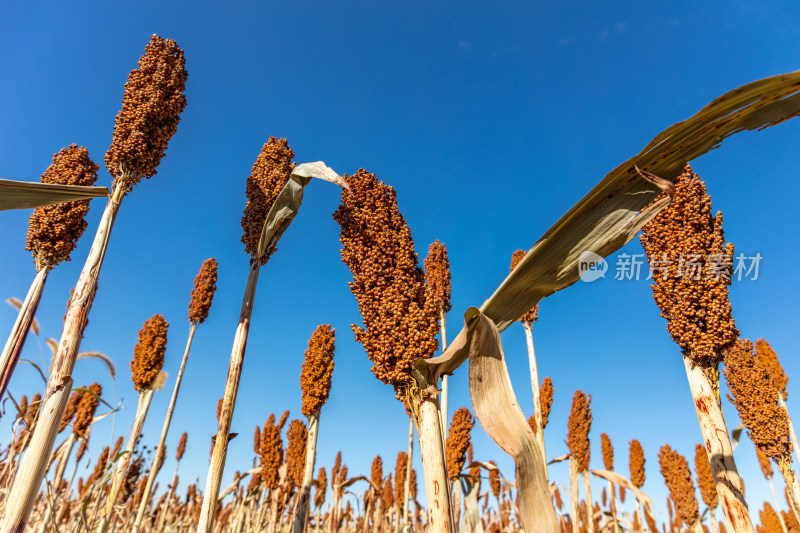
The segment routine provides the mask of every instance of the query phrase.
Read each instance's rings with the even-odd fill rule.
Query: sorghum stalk
[[[84,216],[88,215],[90,199],[36,208],[29,218],[26,249],[32,252],[37,273],[30,287],[0,358],[0,398],[5,391],[18,361],[28,332],[32,324],[42,293],[49,272],[62,261],[69,261],[72,252],[87,226]],[[41,183],[90,186],[95,183],[99,166],[90,159],[87,148],[73,144],[53,155],[52,163],[41,177]]]
[[[239,386],[260,267],[267,262],[275,248],[266,250],[263,256],[257,257],[262,229],[270,209],[281,190],[288,181],[294,165],[291,161],[294,155],[286,140],[270,137],[262,149],[247,180],[247,203],[242,220],[244,234],[242,238],[246,250],[250,255],[250,263],[239,320],[233,343],[219,424],[205,489],[197,533],[210,533],[213,529],[219,491],[226,458],[231,423]]]
[[[334,366],[335,330],[329,325],[320,325],[315,330],[309,342],[301,372],[300,380],[302,392],[302,412],[308,419],[308,437],[306,446],[305,465],[299,496],[298,505],[292,523],[292,532],[297,533],[302,533],[308,514],[310,491],[315,465],[316,447],[319,424],[320,410],[329,397],[332,373]]]
[[[642,243],[653,271],[653,293],[662,315],[668,320],[667,329],[673,339],[680,347],[700,427],[726,522],[732,533],[753,533],[754,529],[743,493],[743,487],[733,456],[731,443],[719,396],[719,364],[725,351],[732,346],[738,336],[732,315],[728,292],[732,271],[733,245],[724,241],[721,212],[712,217],[711,199],[706,192],[705,186],[688,164],[683,173],[677,178],[671,203],[643,228]]]
[[[128,441],[125,454],[119,459],[112,478],[112,483],[106,500],[104,512],[97,533],[105,533],[113,520],[113,511],[130,463],[153,397],[155,383],[163,366],[167,342],[167,330],[169,325],[163,316],[156,314],[146,321],[139,333],[139,341],[134,348],[134,356],[131,364],[132,378],[135,389],[139,392],[137,410]]]
[[[547,472],[547,462],[546,458],[543,431],[544,426],[541,408],[538,369],[534,347],[532,332],[532,325],[538,318],[538,305],[537,305],[520,318],[526,337],[527,348],[529,359],[529,369],[535,410],[534,414],[535,424],[534,432],[537,438],[541,452],[545,472]],[[512,272],[527,254],[525,250],[520,249],[513,252],[510,270]]]
[[[201,323],[207,318],[216,287],[218,263],[214,258],[205,260],[195,280],[195,284],[191,297],[189,311],[190,331],[165,418],[159,442],[153,457],[153,465],[158,464],[165,452],[165,443],[173,415],[182,380],[196,328]],[[156,468],[151,468],[148,476],[134,524],[132,529],[133,533],[137,533],[140,527],[146,511],[149,506],[150,496],[157,472]]]
[[[438,396],[437,380],[414,369],[414,359],[431,357],[436,351],[440,316],[432,299],[428,298],[424,274],[418,264],[410,231],[397,206],[395,190],[362,169],[352,176],[345,176],[351,192],[343,192],[341,205],[334,215],[341,228],[342,259],[354,275],[350,287],[358,302],[364,327],[353,326],[357,340],[363,344],[373,365],[372,371],[382,382],[393,385],[397,398],[409,402],[417,422],[421,456],[424,467],[430,532],[456,531],[450,502]]]
[[[58,350],[54,358],[43,404],[46,423],[38,425],[22,464],[20,472],[9,494],[0,533],[23,531],[38,492],[72,385],[72,374],[90,309],[97,291],[97,282],[114,222],[125,194],[140,180],[154,175],[170,139],[175,132],[186,102],[183,93],[187,76],[183,52],[174,41],[153,35],[139,62],[139,67],[130,73],[123,98],[122,109],[117,116],[112,144],[106,155],[107,166],[114,179],[113,190],[101,219],[92,247],[69,302]]]

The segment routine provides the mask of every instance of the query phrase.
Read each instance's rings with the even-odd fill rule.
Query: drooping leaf
[[[43,206],[90,198],[109,196],[110,192],[106,187],[51,184],[0,179],[0,210],[35,208]]]

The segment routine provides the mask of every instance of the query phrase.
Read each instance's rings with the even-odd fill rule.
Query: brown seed
[[[437,239],[429,245],[428,255],[424,261],[424,265],[428,294],[427,298],[430,299],[439,311],[445,313],[449,312],[451,308],[450,298],[451,294],[451,281],[450,266],[448,258],[446,246]]]
[[[629,444],[629,459],[630,479],[634,486],[641,488],[645,481],[645,460],[642,446],[638,440],[634,439]]]
[[[395,190],[377,179],[375,175],[362,169],[352,176],[344,176],[351,190],[342,193],[342,203],[333,216],[341,228],[340,239],[343,245],[340,256],[353,275],[350,288],[358,303],[365,327],[353,326],[356,340],[362,344],[373,364],[372,371],[382,382],[393,385],[399,399],[412,381],[411,373],[414,359],[431,357],[438,348],[439,313],[434,302],[428,298],[424,275],[419,267],[410,230],[398,209]]]
[[[376,455],[372,462],[371,469],[371,481],[375,486],[380,487],[382,483],[383,478],[382,465],[382,460],[380,456]]]
[[[270,137],[268,143],[264,144],[247,180],[246,192],[247,202],[241,222],[244,232],[242,240],[245,246],[245,251],[252,256],[257,253],[259,241],[266,218],[280,192],[289,180],[294,165],[292,161],[295,152],[289,148],[287,140]],[[267,249],[262,257],[258,258],[263,265],[267,262],[274,249]]]
[[[605,469],[609,471],[613,471],[614,453],[613,447],[611,441],[609,437],[606,433],[601,433],[601,445],[603,461]]]
[[[454,412],[446,441],[446,454],[448,477],[454,484],[464,467],[466,457],[466,453],[470,445],[471,431],[475,424],[474,418],[470,411],[465,407],[461,407]]]
[[[684,522],[691,525],[699,519],[699,511],[694,486],[688,464],[685,458],[668,445],[664,445],[660,450],[658,456],[661,473],[669,490],[671,498],[675,504],[677,513]]]
[[[283,451],[283,444],[281,436],[282,424],[275,424],[275,418],[274,414],[270,414],[262,429],[261,434],[260,456],[262,468],[261,475],[267,489],[272,490],[278,488],[279,476],[278,470],[283,463],[284,458]]]
[[[757,340],[755,344],[756,353],[772,379],[774,385],[780,392],[785,401],[788,396],[787,387],[788,381],[788,377],[779,361],[777,354],[772,348],[767,341],[762,338]]]
[[[318,471],[317,479],[315,481],[315,498],[314,502],[315,506],[319,508],[324,504],[325,500],[325,496],[327,488],[327,477],[325,469],[321,466]]]
[[[396,499],[401,506],[402,504],[402,500],[405,489],[406,474],[408,461],[408,455],[405,451],[400,451],[397,456],[394,478],[395,480],[395,493]]]
[[[73,425],[73,433],[79,438],[83,439],[87,438],[87,431],[90,426],[96,410],[99,405],[102,392],[102,386],[98,383],[94,383],[87,388],[92,393],[83,393],[74,418]]]
[[[194,281],[194,287],[191,293],[188,318],[190,323],[196,324],[203,323],[208,316],[216,288],[216,284],[218,277],[218,263],[213,257],[204,261]]]
[[[777,462],[790,461],[792,448],[789,433],[788,415],[779,403],[778,391],[761,359],[754,354],[752,342],[741,338],[725,354],[725,374],[730,392],[728,398],[736,407],[743,424],[747,429],[752,440],[767,456]]]
[[[32,252],[37,271],[55,266],[62,261],[70,261],[70,255],[87,226],[84,216],[88,215],[90,200],[87,199],[35,208],[29,219],[26,249]],[[99,166],[90,159],[87,148],[73,144],[53,155],[53,162],[41,177],[41,183],[89,186],[96,182]]]
[[[548,375],[543,381],[540,390],[540,406],[542,417],[542,424],[543,428],[546,428],[549,419],[549,415],[552,407],[553,401],[554,390],[551,378]]]
[[[643,228],[641,241],[653,271],[653,294],[662,316],[668,320],[667,329],[673,339],[696,364],[715,366],[719,363],[725,350],[732,346],[739,334],[732,316],[728,293],[732,272],[733,244],[723,242],[722,213],[711,216],[711,199],[706,192],[705,185],[687,164],[683,173],[676,179],[674,196],[670,204]]]
[[[576,464],[579,473],[588,470],[590,459],[590,449],[589,434],[592,422],[592,415],[590,406],[591,396],[584,393],[579,390],[574,393],[568,424],[567,444],[571,455]]]
[[[698,486],[700,490],[702,500],[709,508],[713,509],[717,507],[718,503],[718,498],[716,486],[707,453],[705,447],[698,443],[695,447],[695,471],[697,478]]]
[[[326,402],[330,393],[332,373],[334,368],[335,330],[329,325],[320,325],[315,330],[310,338],[301,371],[300,380],[302,395],[302,413],[308,417],[319,411]]]
[[[181,436],[177,449],[176,460],[180,462],[186,450],[187,436],[187,432],[184,432]]]
[[[132,379],[136,390],[141,392],[146,389],[151,388],[163,366],[167,342],[167,330],[169,325],[162,315],[156,314],[146,321],[138,335],[139,342],[134,346],[134,355],[131,363]]]
[[[121,109],[116,116],[114,133],[111,145],[105,156],[106,168],[114,178],[115,184],[129,189],[143,178],[149,178],[156,174],[156,169],[164,155],[168,142],[177,130],[181,113],[186,105],[186,98],[183,94],[187,77],[184,54],[175,41],[153,35],[139,61],[138,68],[130,72],[125,88]]]

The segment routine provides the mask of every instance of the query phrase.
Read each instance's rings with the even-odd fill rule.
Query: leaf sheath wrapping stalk
[[[505,362],[498,329],[490,319],[473,306],[465,314],[465,327],[442,356],[430,359],[417,359],[414,366],[421,372],[429,372],[435,376],[454,359],[469,359],[469,385],[474,411],[482,426],[494,441],[513,458],[516,466],[516,481],[518,489],[518,505],[525,529],[529,532],[559,533],[559,525],[550,495],[546,471],[537,440],[516,400]]]

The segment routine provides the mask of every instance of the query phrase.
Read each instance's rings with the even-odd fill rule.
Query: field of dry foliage
[[[446,245],[436,240],[420,265],[410,229],[399,209],[393,188],[365,169],[341,176],[321,162],[297,164],[287,139],[270,137],[258,155],[246,183],[242,241],[250,261],[224,389],[217,407],[218,432],[212,441],[208,473],[182,472],[180,462],[190,438],[181,434],[171,483],[154,482],[165,459],[167,438],[175,408],[194,339],[213,306],[218,264],[212,257],[199,266],[188,308],[189,334],[178,374],[170,377],[162,371],[169,323],[157,313],[142,324],[130,364],[131,378],[138,394],[134,424],[86,470],[77,466],[87,450],[93,424],[109,414],[107,392],[98,384],[72,382],[77,358],[98,358],[116,376],[115,365],[105,354],[80,350],[117,212],[143,178],[153,178],[186,104],[184,51],[174,41],[153,35],[125,87],[105,165],[114,180],[110,189],[95,186],[99,168],[86,149],[73,144],[56,153],[40,184],[0,180],[2,209],[33,208],[27,239],[37,272],[24,300],[8,300],[20,311],[1,356],[2,393],[13,406],[2,420],[14,433],[0,453],[0,532],[218,531],[367,532],[590,532],[612,531],[800,533],[800,483],[792,467],[798,444],[786,404],[788,378],[768,341],[741,339],[728,296],[734,247],[724,239],[722,215],[714,210],[705,184],[687,164],[739,131],[770,127],[800,114],[800,71],[759,80],[722,95],[693,116],[665,130],[633,158],[616,167],[527,250],[509,250],[510,274],[487,300],[456,312],[457,335],[445,332],[452,288]],[[272,414],[254,430],[252,459],[228,458],[227,453],[259,275],[302,203],[303,191],[315,177],[339,185],[342,203],[333,215],[340,227],[341,259],[353,274],[349,285],[363,319],[352,330],[367,354],[374,376],[391,388],[408,415],[408,440],[396,458],[374,458],[370,472],[349,472],[340,452],[332,466],[315,463],[320,422],[329,396],[334,368],[336,331],[321,323],[309,338],[301,375],[302,417],[289,420],[289,412]],[[591,457],[592,395],[575,390],[565,436],[570,454],[555,458],[545,452],[544,431],[560,431],[548,425],[554,389],[552,378],[539,375],[533,341],[539,300],[578,281],[581,252],[610,255],[638,235],[654,270],[652,294],[684,364],[703,439],[687,459],[666,442],[655,457],[646,458],[638,440],[617,444],[601,433],[602,457]],[[86,214],[92,197],[108,198],[88,256],[71,259],[86,262],[70,296],[60,340],[47,339],[53,357],[43,390],[13,391],[7,388],[30,330],[39,335],[35,315],[49,272],[70,256],[87,227]],[[770,486],[777,469],[786,490],[767,502],[747,500],[732,451],[739,437],[725,421],[719,383],[723,377]],[[531,391],[537,412],[523,415],[512,389],[498,333],[520,320],[528,345]],[[473,457],[470,432],[478,423],[514,462],[514,471],[500,472],[494,461]],[[473,411],[458,407],[448,421],[448,375],[467,372]],[[666,483],[668,516],[654,512],[654,503],[643,490],[646,460],[650,477]],[[548,479],[548,465],[568,460],[570,476],[567,494]],[[159,439],[140,439],[146,417],[165,420]],[[171,397],[166,413],[150,409],[156,391]],[[695,257],[696,275],[687,276],[677,258]],[[206,479],[177,493],[179,477]],[[237,470],[231,486],[221,485],[225,468]],[[602,493],[591,492],[593,477],[602,480]],[[412,468],[414,453],[422,459],[422,473]]]

